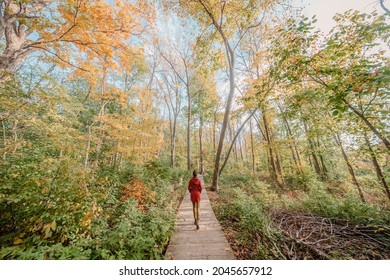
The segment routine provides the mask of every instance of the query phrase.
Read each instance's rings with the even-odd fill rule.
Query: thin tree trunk
[[[173,131],[172,131],[171,148],[171,167],[174,168],[175,166],[175,157],[176,141],[176,121],[174,121]]]
[[[372,162],[375,168],[376,173],[378,180],[383,187],[385,192],[386,193],[389,200],[390,200],[390,191],[380,166],[375,154],[374,150],[373,150],[368,137],[366,133],[364,133],[364,135],[365,141],[369,151],[370,155],[372,159]]]
[[[114,170],[118,168],[118,165],[117,165],[119,157],[119,153],[120,141],[117,141],[116,150],[115,152],[113,166]]]
[[[390,142],[383,134],[379,132],[365,116],[357,110],[344,99],[343,100],[343,101],[352,111],[354,113],[363,121],[378,138],[380,138],[385,145],[388,150],[390,150]]]
[[[328,177],[328,170],[325,164],[324,159],[321,152],[320,153],[321,149],[320,142],[318,138],[318,135],[317,137],[317,142],[316,140],[317,147],[319,152],[318,153],[320,159],[321,165],[321,169],[322,177],[323,179],[327,179]]]
[[[313,161],[313,164],[316,172],[321,178],[322,176],[320,165],[317,157],[315,151],[313,143],[309,135],[308,134],[308,130],[307,125],[305,121],[303,121],[305,133],[306,133],[307,140],[308,140],[312,157]]]
[[[233,142],[234,137],[235,133],[233,123],[232,121],[228,126],[230,134],[230,139],[229,139],[233,145],[233,151],[234,157],[236,162],[238,162],[238,155],[236,141]]]
[[[242,141],[243,143],[242,138],[240,135],[238,138],[238,141],[239,149],[240,153],[241,161],[244,162],[243,147],[244,143],[243,145]]]
[[[188,83],[186,84],[187,90],[188,109],[187,124],[187,170],[190,171],[192,166],[191,165],[191,140],[190,133],[191,127],[190,129],[191,121],[191,113],[192,115],[191,106],[191,97]]]
[[[17,149],[17,143],[18,137],[17,130],[18,120],[15,120],[14,124],[12,129],[13,135],[14,146],[13,153],[15,153]]]
[[[247,133],[244,133],[243,138],[243,153],[245,160],[245,161],[249,163],[249,151],[248,136],[250,137],[251,136]]]
[[[3,160],[6,160],[6,151],[7,145],[6,130],[5,123],[6,122],[2,121],[3,137],[3,148],[4,146]]]
[[[253,174],[255,177],[256,171],[256,164],[255,160],[254,145],[253,130],[252,119],[250,119],[250,134],[251,148],[252,164],[252,168]]]
[[[268,123],[265,112],[263,112],[263,116],[264,132],[266,139],[268,147],[269,154],[269,158],[271,165],[272,169],[272,173],[271,176],[278,186],[282,186],[282,185],[279,179],[278,172],[276,166],[274,155],[273,147],[272,146],[273,144],[271,140],[271,134],[270,130],[268,126]]]
[[[366,203],[362,190],[359,183],[358,182],[353,168],[349,161],[349,160],[346,153],[344,149],[340,138],[338,134],[336,134],[335,137],[336,142],[339,146],[341,150],[343,157],[347,165],[348,169],[349,172],[352,178],[353,183],[354,183],[358,190],[360,198],[363,203]]]
[[[282,166],[282,164],[280,155],[277,148],[274,149],[275,157],[275,162],[277,173],[278,181],[281,183],[279,184],[282,188],[285,185],[284,174]],[[272,129],[270,127],[269,129],[270,133],[270,137],[271,141],[273,144],[275,143],[274,138],[274,134]]]
[[[89,157],[90,148],[91,144],[91,126],[88,126],[88,140],[86,153],[84,165],[85,169],[88,165]]]
[[[201,174],[204,174],[203,155],[203,142],[202,137],[203,131],[203,120],[201,116],[200,118],[199,135],[199,142],[200,164],[200,169],[199,169]]]
[[[216,133],[217,117],[217,111],[214,112],[213,125],[213,150],[215,153],[216,149]]]
[[[297,148],[295,139],[292,133],[291,128],[286,117],[283,112],[280,106],[278,105],[281,112],[281,115],[286,128],[286,130],[288,137],[292,143],[289,143],[290,149],[292,154],[293,160],[297,169],[298,174],[304,175],[303,174],[301,159]]]
[[[221,175],[224,168],[228,160],[234,145],[238,137],[245,125],[251,118],[255,112],[256,111],[253,111],[248,118],[244,120],[244,121],[239,128],[234,137],[232,140],[232,141],[228,150],[228,152],[221,167],[219,175]]]
[[[379,0],[380,4],[382,8],[386,13],[390,13],[390,11],[384,4],[384,0]]]
[[[106,69],[104,69],[104,72],[102,80],[101,93],[101,99],[103,103],[101,109],[99,113],[99,116],[101,116],[105,115],[105,107],[108,101],[103,101],[103,97],[105,93],[105,88],[106,72],[105,74]],[[102,137],[98,137],[96,152],[96,163],[95,167],[97,167],[99,162],[100,152],[102,147],[102,143],[103,141]],[[102,125],[100,121],[99,126],[99,133],[101,136],[101,129]]]

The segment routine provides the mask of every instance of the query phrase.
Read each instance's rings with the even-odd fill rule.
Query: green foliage
[[[227,187],[231,186],[244,185],[248,185],[250,184],[252,180],[251,179],[248,175],[240,173],[235,173],[233,174],[225,174],[221,177],[220,181],[221,185],[223,185]]]
[[[255,182],[247,176],[241,175],[233,175],[229,176],[224,176],[226,180],[231,179],[229,186],[221,188],[219,192],[220,197],[223,202],[219,204],[216,210],[216,214],[219,220],[226,226],[231,227],[240,232],[235,238],[245,246],[256,248],[250,257],[253,259],[274,259],[280,257],[277,247],[275,245],[282,236],[279,231],[272,227],[268,212],[270,205],[277,200],[276,195],[269,190],[269,186],[263,183]]]
[[[160,174],[154,170],[150,174],[150,165],[144,168],[140,167],[130,166],[121,172],[112,170],[98,170],[94,173],[81,173],[64,164],[64,161],[56,163],[51,167],[44,162],[46,169],[34,169],[35,173],[31,174],[27,169],[31,166],[24,161],[24,165],[11,165],[19,172],[16,177],[6,175],[11,171],[11,167],[4,169],[2,189],[2,198],[0,202],[2,216],[1,220],[3,227],[0,257],[6,259],[161,259],[173,228],[175,212],[178,202],[178,195],[169,188],[173,175]],[[135,199],[120,201],[122,187],[132,176],[141,178],[148,175],[151,181],[158,181],[160,185],[152,187],[156,194],[156,198],[147,205],[147,211],[140,209]],[[46,184],[39,179],[49,175],[52,168],[57,177]],[[179,171],[172,172],[168,170],[168,174],[179,174]],[[181,187],[179,196],[184,193]],[[30,174],[27,178],[21,174]]]
[[[311,186],[308,193],[299,201],[290,204],[291,209],[307,212],[326,217],[338,219],[347,220],[351,223],[360,224],[369,224],[373,223],[382,224],[388,224],[390,221],[389,209],[382,209],[375,205],[362,203],[357,194],[348,193],[343,197],[335,196],[326,191],[326,190],[321,184],[316,186]]]
[[[65,86],[49,75],[41,74],[27,79],[31,84],[27,85],[22,73],[11,78],[0,86],[0,107],[2,140],[0,147],[0,259],[161,259],[173,228],[176,208],[185,188],[171,188],[186,172],[171,169],[158,162],[141,163],[135,164],[125,153],[118,162],[120,136],[99,131],[95,125],[92,130],[93,135],[89,135],[87,127],[96,122],[95,118],[101,109],[99,101],[86,102],[85,93],[92,88],[83,81],[73,81]],[[122,192],[135,181],[139,183],[138,188],[125,199]],[[107,112],[119,111],[119,107],[112,102],[107,107]],[[112,152],[113,142],[118,144],[115,155]],[[89,136],[91,141],[86,160],[87,144]],[[97,143],[101,144],[99,151]]]

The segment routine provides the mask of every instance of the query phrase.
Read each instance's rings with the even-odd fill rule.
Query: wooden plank
[[[224,235],[220,225],[216,218],[211,206],[205,187],[201,194],[200,211],[200,220],[199,225],[201,229],[197,230],[194,221],[192,207],[188,190],[181,204],[177,215],[174,234],[169,243],[165,257],[166,259],[189,260],[187,259],[208,260],[234,260],[235,257],[231,248]],[[203,183],[203,178],[199,175],[198,175],[202,181]]]

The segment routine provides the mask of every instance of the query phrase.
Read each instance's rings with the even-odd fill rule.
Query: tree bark
[[[269,154],[269,161],[271,165],[271,176],[278,186],[282,186],[282,185],[279,179],[278,172],[276,166],[272,144],[270,132],[268,125],[268,123],[265,112],[263,112],[263,117],[264,133],[266,140],[268,148]]]
[[[348,103],[346,99],[343,99],[343,102],[361,119],[370,129],[384,144],[389,151],[390,151],[390,142],[382,133],[378,131],[366,117],[352,106],[352,105]]]
[[[91,126],[88,126],[88,140],[86,153],[84,165],[85,169],[88,165],[89,159],[89,155],[91,143]]]
[[[6,153],[7,143],[6,130],[5,123],[4,121],[0,121],[2,122],[3,142],[4,153],[3,154],[3,160],[6,160]]]
[[[289,139],[292,143],[289,143],[290,148],[292,155],[294,163],[295,163],[298,174],[304,175],[303,174],[303,172],[301,159],[296,143],[295,139],[292,133],[291,128],[287,119],[284,113],[279,105],[278,105],[281,112],[282,119],[285,125],[287,134]]]
[[[384,4],[384,0],[379,0],[380,4],[382,8],[386,13],[390,13],[390,11]]]
[[[376,173],[378,180],[383,187],[386,194],[389,200],[390,200],[390,191],[386,181],[385,178],[375,154],[374,150],[373,150],[366,132],[364,135],[365,141],[369,151]]]
[[[280,155],[277,148],[274,149],[275,157],[275,162],[277,173],[278,183],[280,187],[283,187],[285,185],[284,174],[281,159]],[[274,136],[272,128],[269,128],[270,134],[270,138],[273,146],[275,143]]]
[[[315,151],[314,146],[312,140],[308,134],[308,130],[307,125],[305,121],[303,121],[305,133],[308,141],[309,143],[310,151],[313,161],[312,165],[313,163],[315,170],[318,176],[322,178],[322,175],[320,165],[317,157]]]
[[[317,137],[317,143],[316,141],[317,147],[319,152],[318,153],[320,159],[321,165],[321,173],[324,180],[328,178],[328,170],[325,164],[324,159],[321,152],[320,153],[321,149],[320,142],[318,138],[318,135]]]
[[[245,125],[252,117],[255,112],[256,111],[253,111],[248,118],[244,120],[244,121],[239,128],[234,137],[232,140],[231,144],[228,150],[228,152],[226,156],[219,172],[219,176],[221,175],[224,168],[228,160],[234,145],[237,139]]]
[[[240,154],[241,160],[243,163],[245,159],[244,158],[243,149],[244,143],[243,145],[242,141],[243,143],[242,138],[240,135],[238,138],[238,143]]]
[[[13,153],[15,153],[17,149],[17,143],[18,137],[17,128],[18,124],[18,120],[15,120],[14,123],[12,130],[13,135],[14,145]]]
[[[340,138],[338,134],[335,135],[335,140],[336,142],[339,146],[341,150],[342,154],[347,166],[353,182],[356,187],[357,187],[361,201],[364,203],[366,203],[366,201],[364,195],[355,175],[354,169],[353,168],[349,161],[349,160],[343,146]]]
[[[200,169],[199,169],[201,174],[204,174],[203,154],[203,141],[202,137],[203,135],[203,120],[201,116],[200,118],[199,135],[199,145],[200,163]]]
[[[234,67],[235,64],[234,59],[234,54],[226,38],[225,43],[225,48],[226,46],[228,56],[230,57],[229,62],[229,84],[230,90],[229,88],[229,93],[226,105],[226,109],[224,115],[219,141],[217,152],[215,160],[214,171],[212,185],[211,189],[214,191],[218,191],[219,168],[224,140],[225,135],[227,126],[229,119],[232,104],[234,95],[235,82]],[[222,31],[220,31],[221,35],[225,36]]]
[[[214,113],[213,124],[213,150],[215,153],[216,149],[216,133],[217,117],[217,109]]]
[[[191,117],[192,113],[191,106],[191,98],[188,82],[187,84],[186,83],[187,93],[188,107],[187,126],[187,170],[190,171],[192,167],[191,164],[191,139],[190,135],[191,131]],[[188,81],[187,79],[187,83]]]
[[[255,177],[256,171],[256,165],[255,158],[254,145],[253,130],[252,119],[250,119],[250,134],[251,148],[252,164],[252,168],[253,174]]]
[[[175,159],[176,141],[176,134],[177,118],[178,117],[174,116],[172,132],[171,139],[171,167],[174,168],[175,166]]]

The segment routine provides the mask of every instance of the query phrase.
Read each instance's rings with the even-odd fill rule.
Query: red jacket
[[[200,195],[202,191],[202,182],[197,177],[193,177],[190,181],[188,187],[188,189],[190,193],[191,201],[194,202],[200,202]]]

